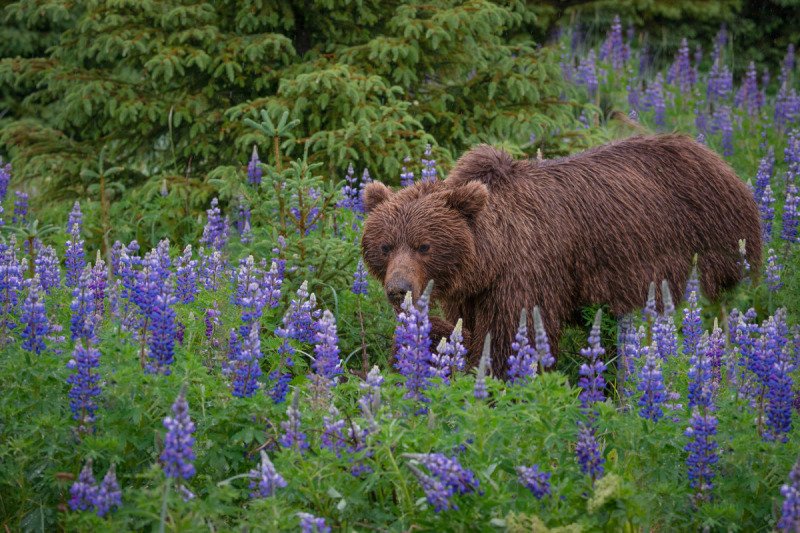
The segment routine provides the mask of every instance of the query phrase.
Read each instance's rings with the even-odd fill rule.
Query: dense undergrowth
[[[763,85],[731,84],[722,37],[711,60],[680,56],[668,74],[652,72],[616,28],[595,49],[571,48],[567,31],[560,46],[565,76],[581,88],[575,117],[597,143],[637,130],[687,132],[718,150],[753,187],[771,237],[764,256],[774,256],[769,272],[755,272],[721,302],[700,301],[666,316],[650,311],[619,322],[609,318],[590,329],[571,332],[560,347],[556,372],[533,372],[546,350],[540,338],[519,349],[520,377],[513,383],[458,368],[458,341],[437,350],[438,339],[425,339],[425,305],[410,306],[398,322],[374,280],[365,289],[356,273],[362,212],[358,190],[369,177],[361,167],[336,184],[324,179],[312,145],[295,136],[297,124],[281,113],[266,112],[240,124],[271,142],[258,146],[262,154],[278,149],[277,163],[230,169],[211,176],[209,186],[230,202],[224,215],[215,204],[209,209],[201,239],[188,250],[165,241],[151,251],[109,242],[104,259],[84,247],[82,214],[74,209],[66,228],[35,224],[11,186],[5,202],[5,240],[0,267],[3,346],[0,356],[0,521],[12,530],[296,530],[316,517],[341,530],[591,530],[791,530],[791,491],[789,474],[797,460],[798,296],[796,216],[791,209],[800,162],[800,137],[791,132],[800,120],[796,66],[787,54],[778,94],[762,93]],[[442,178],[434,155],[415,152],[400,180]],[[547,148],[549,131],[538,131],[523,148],[530,153]],[[84,206],[88,222],[112,215],[98,203]],[[395,331],[404,363],[396,372],[389,361]],[[100,482],[112,467],[122,494],[117,502],[111,480]],[[606,117],[608,108],[634,113],[629,121]],[[168,193],[151,197],[169,210],[177,200]],[[56,249],[65,262],[55,278],[52,258]],[[154,241],[171,236],[153,231]]]

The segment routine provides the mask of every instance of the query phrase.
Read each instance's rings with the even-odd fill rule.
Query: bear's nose
[[[405,295],[413,289],[411,282],[406,280],[392,280],[386,285],[385,290],[388,298],[393,304],[398,305],[404,301]]]

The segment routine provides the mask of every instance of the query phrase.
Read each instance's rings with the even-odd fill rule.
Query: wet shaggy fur
[[[367,215],[362,242],[363,257],[371,273],[381,281],[396,309],[408,289],[418,298],[430,278],[434,280],[433,299],[441,304],[446,320],[434,320],[433,345],[462,317],[469,335],[468,346],[471,364],[476,364],[485,334],[492,332],[492,373],[504,377],[521,309],[539,305],[552,344],[556,347],[563,325],[576,322],[581,306],[606,303],[618,317],[643,306],[650,282],[667,279],[674,295],[682,295],[696,252],[704,295],[713,299],[740,279],[738,240],[746,239],[748,260],[754,272],[759,272],[762,248],[759,213],[750,190],[718,155],[688,137],[676,135],[636,136],[562,159],[542,161],[515,161],[509,154],[482,144],[463,155],[445,181],[415,185],[395,192],[378,182],[369,185],[365,192]]]

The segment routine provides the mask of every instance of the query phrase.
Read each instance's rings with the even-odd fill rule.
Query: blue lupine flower
[[[436,182],[438,178],[438,172],[436,166],[436,160],[432,158],[432,148],[430,144],[427,144],[425,149],[424,156],[421,160],[423,167],[421,173],[421,183],[432,182]]]
[[[682,326],[683,340],[683,353],[690,356],[696,353],[699,340],[703,330],[701,315],[701,308],[698,304],[698,293],[692,292],[687,300],[688,305],[684,312],[684,317]]]
[[[700,288],[700,281],[698,272],[696,264],[692,268],[689,279],[688,279],[684,294],[684,299],[688,299],[691,293],[695,292],[699,297],[701,293]]]
[[[89,343],[85,347],[82,340],[77,340],[71,358],[66,367],[74,372],[66,380],[71,387],[68,395],[70,399],[70,408],[73,414],[73,419],[79,422],[79,430],[83,432],[87,431],[95,419],[95,414],[98,408],[96,399],[102,391],[99,385],[101,376],[93,371],[99,367],[100,352]]]
[[[315,325],[320,315],[320,311],[316,307],[316,297],[313,293],[309,294],[307,281],[304,281],[296,293],[296,298],[291,300],[289,307],[283,318],[283,327],[276,329],[276,334],[285,339],[294,339],[306,343],[313,343],[315,339]]]
[[[718,388],[721,382],[723,360],[725,355],[726,343],[723,330],[719,327],[717,319],[715,317],[714,326],[712,332],[708,339],[708,348],[706,353],[711,367],[711,375],[715,386]]]
[[[283,477],[277,472],[273,464],[264,450],[260,450],[261,462],[258,470],[254,469],[249,471],[249,477],[251,478],[250,489],[255,491],[250,494],[250,498],[266,498],[272,496],[277,489],[286,487],[287,483]]]
[[[690,92],[693,84],[692,79],[693,71],[691,67],[689,55],[689,49],[687,39],[683,37],[674,62],[669,69],[666,80],[668,83],[679,87],[681,93],[685,94]]]
[[[261,296],[261,283],[263,276],[261,272],[255,267],[253,255],[251,255],[246,258],[240,260],[239,267],[235,272],[234,278],[235,286],[235,290],[233,298],[233,302],[241,308],[242,320],[246,326],[258,320],[262,314],[264,301]]]
[[[407,187],[413,185],[415,181],[415,176],[413,170],[408,170],[404,164],[401,169],[400,179],[400,183],[402,187]],[[409,163],[411,159],[407,156],[404,160],[405,163]]]
[[[767,185],[761,197],[758,202],[759,211],[761,216],[762,224],[762,238],[766,244],[770,241],[772,230],[772,226],[775,212],[774,207],[775,199],[770,185]]]
[[[777,292],[783,285],[781,278],[781,272],[784,266],[780,264],[778,258],[773,249],[769,248],[765,271],[766,269],[766,277],[765,281],[768,289],[771,292]]]
[[[653,81],[651,81],[646,89],[642,109],[645,110],[654,109],[654,121],[657,126],[664,126],[666,122],[665,118],[666,108],[663,89],[663,77],[661,73],[658,73]]]
[[[792,469],[789,474],[789,483],[782,485],[780,492],[784,499],[782,506],[781,517],[777,525],[778,529],[784,533],[796,533],[800,527],[800,457]]]
[[[645,362],[640,371],[638,389],[642,394],[638,404],[641,408],[639,412],[641,417],[656,422],[663,416],[663,410],[661,406],[666,400],[664,381],[657,355],[657,350],[654,342],[650,347],[644,347],[640,350],[645,356]]]
[[[109,513],[112,509],[120,507],[122,503],[121,496],[121,491],[116,477],[114,464],[112,465],[107,472],[96,493],[94,499],[94,504],[96,508],[96,512],[99,517],[102,517]]]
[[[602,455],[599,444],[596,438],[594,428],[589,424],[579,423],[579,427],[578,440],[576,444],[575,451],[580,468],[583,473],[590,476],[593,482],[603,476],[604,470],[603,465],[605,461]]]
[[[249,160],[247,171],[248,183],[252,185],[260,185],[262,181],[263,171],[261,167],[261,163],[256,145],[254,145],[250,161]]]
[[[769,186],[771,181],[773,169],[775,161],[773,148],[770,146],[768,153],[760,160],[753,188],[754,192],[754,197],[758,203],[762,197],[767,186]]]
[[[306,434],[301,431],[300,426],[299,395],[296,390],[291,403],[287,409],[288,419],[280,424],[284,432],[279,440],[279,444],[286,448],[293,448],[302,453],[309,447]]]
[[[656,286],[655,282],[651,282],[648,288],[648,294],[645,306],[643,309],[643,320],[647,321],[654,322],[659,315],[658,314],[656,306]]]
[[[43,290],[48,294],[55,288],[60,287],[60,266],[56,251],[52,246],[42,246],[37,253],[35,260],[35,272],[40,278]]]
[[[301,533],[330,533],[331,527],[327,526],[324,519],[307,513],[301,512],[297,514],[300,520]]]
[[[341,457],[341,451],[346,448],[346,438],[344,434],[345,420],[339,417],[339,411],[331,404],[329,411],[329,416],[323,416],[323,431],[320,440],[320,448],[327,449],[336,454],[337,457]]]
[[[5,335],[7,330],[15,328],[17,324],[13,321],[12,310],[18,304],[19,296],[23,283],[23,267],[18,260],[16,256],[16,240],[13,233],[7,245],[0,244],[0,295],[0,301],[2,304],[2,338],[0,342],[5,342]]]
[[[479,400],[488,398],[488,392],[486,386],[486,374],[487,370],[490,366],[490,354],[491,336],[487,333],[485,338],[481,357],[479,362],[473,394],[474,398]]]
[[[781,238],[787,243],[792,244],[800,242],[798,238],[798,222],[800,222],[798,215],[800,204],[800,196],[796,187],[794,184],[789,183],[787,186],[786,198],[782,218],[782,225]]]
[[[0,203],[4,202],[7,194],[8,186],[10,182],[12,173],[12,165],[9,163],[3,164],[1,157],[0,160]]]
[[[750,116],[757,116],[761,107],[761,93],[758,88],[757,73],[755,63],[751,61],[747,68],[743,82],[739,90],[736,95],[734,102],[737,107],[744,107]]]
[[[108,272],[105,263],[100,256],[99,250],[94,266],[90,270],[90,277],[88,286],[94,300],[94,311],[98,322],[103,319],[105,312],[105,305],[106,289],[108,281]]]
[[[272,261],[270,269],[265,271],[263,280],[261,284],[262,291],[260,296],[263,306],[268,306],[275,309],[279,305],[283,280],[283,274],[276,261]]]
[[[93,475],[92,468],[92,462],[90,458],[86,462],[79,475],[78,480],[74,483],[70,489],[70,496],[69,506],[74,511],[83,511],[93,508],[96,497],[97,491],[96,481]]]
[[[526,382],[535,376],[537,363],[535,350],[530,344],[528,337],[527,322],[527,311],[523,308],[521,312],[520,319],[517,331],[515,335],[515,339],[511,346],[512,352],[508,360],[509,367],[508,372],[508,376],[510,384]]]
[[[449,378],[457,372],[463,371],[465,367],[465,356],[467,351],[463,344],[463,321],[459,319],[450,335],[449,340],[443,337],[437,347],[436,352],[431,354],[431,365],[435,376],[443,378],[445,383],[449,383]]]
[[[662,282],[662,299],[664,311],[662,314],[658,315],[652,327],[652,338],[656,347],[658,356],[664,360],[677,356],[678,352],[677,346],[678,342],[677,333],[673,319],[674,305],[668,283],[664,279]]]
[[[543,370],[549,368],[555,363],[555,359],[552,353],[546,330],[545,330],[539,307],[535,306],[533,310],[533,314],[535,335],[535,341],[536,357]]]
[[[312,367],[315,372],[333,382],[336,376],[343,372],[341,359],[339,353],[337,329],[335,318],[329,310],[325,310],[316,327],[316,342],[314,350],[314,360],[312,363]]]
[[[197,269],[198,262],[192,258],[192,245],[187,245],[176,263],[176,292],[181,303],[186,304],[192,303],[199,292],[197,281],[198,274]]]
[[[626,397],[632,394],[629,386],[630,378],[635,376],[636,362],[639,358],[640,354],[640,340],[633,322],[633,316],[629,314],[624,316],[619,322],[618,327],[618,334],[617,351],[619,358],[617,375],[618,387]]]
[[[164,448],[160,457],[165,474],[169,477],[188,479],[195,475],[195,468],[193,464],[195,457],[193,449],[195,426],[189,415],[185,387],[183,387],[172,406],[173,416],[167,416],[163,423],[167,431],[164,443]]]
[[[581,349],[580,354],[588,360],[580,366],[578,386],[582,389],[579,398],[583,409],[588,410],[593,403],[605,401],[604,391],[605,383],[603,372],[607,369],[602,357],[606,353],[600,342],[600,333],[602,310],[598,309],[588,338],[589,347]]]
[[[267,391],[268,394],[276,404],[283,403],[289,390],[289,384],[292,378],[291,373],[284,373],[278,370],[275,370],[269,374],[268,378],[273,384],[271,388]]]
[[[580,60],[577,70],[577,82],[582,85],[586,86],[590,97],[594,97],[598,88],[598,82],[596,70],[595,53],[593,49],[590,49],[586,57]]]
[[[766,428],[764,434],[765,440],[771,441],[775,440],[786,443],[792,426],[792,419],[793,395],[792,390],[793,384],[792,373],[797,367],[794,356],[786,350],[781,350],[777,355],[777,360],[769,376],[767,384]]]
[[[259,325],[257,322],[245,327],[242,333],[244,339],[236,344],[231,362],[233,378],[231,385],[231,394],[236,397],[251,397],[259,387],[258,378],[262,373],[260,366],[261,355],[261,346],[259,332]]]
[[[630,119],[637,122],[639,121],[639,114],[638,110],[640,106],[640,99],[641,85],[639,81],[635,82],[631,81],[626,85],[627,99],[630,108],[629,115]]]
[[[453,494],[453,489],[445,484],[437,478],[426,474],[412,464],[409,464],[408,467],[418,480],[423,489],[428,503],[433,506],[435,512],[439,512],[452,509],[458,509],[458,506],[450,501]]]
[[[354,281],[351,288],[352,293],[358,295],[366,295],[368,291],[367,273],[364,265],[363,260],[359,259],[354,276]]]
[[[405,454],[402,456],[418,462],[424,466],[429,471],[430,475],[442,482],[445,486],[449,487],[456,494],[467,494],[479,490],[480,483],[473,471],[463,467],[455,456],[448,457],[440,453],[428,453],[426,454]]]
[[[221,216],[221,212],[218,205],[218,198],[213,198],[211,202],[211,207],[206,211],[207,215],[207,222],[204,228],[203,234],[200,242],[206,246],[218,251],[221,251],[227,243],[228,232],[227,225]]]
[[[68,216],[68,220],[66,228],[69,233],[76,224],[80,230],[82,227],[83,216],[81,211],[79,202],[75,201],[72,209]]]
[[[704,334],[695,353],[690,360],[689,381],[689,405],[693,408],[690,424],[684,434],[691,440],[684,448],[689,453],[686,461],[691,488],[696,489],[696,500],[703,500],[708,498],[710,492],[713,488],[714,466],[718,461],[718,456],[716,452],[718,446],[714,439],[717,429],[717,420],[714,414],[715,409],[714,400],[716,389],[709,359],[706,354],[708,347],[708,337]]]
[[[377,413],[381,404],[381,387],[384,381],[383,377],[380,373],[379,367],[376,364],[367,375],[365,382],[361,383],[359,386],[364,393],[358,404],[364,409],[368,410],[373,416]]]
[[[44,340],[50,329],[49,322],[47,318],[43,295],[40,281],[37,274],[29,283],[28,295],[23,303],[20,321],[24,326],[21,336],[23,338],[22,347],[25,350],[40,354],[46,347]]]
[[[345,184],[341,190],[342,199],[337,203],[337,207],[348,209],[354,213],[359,214],[364,214],[364,208],[361,196],[361,190],[357,184],[358,180],[355,176],[352,164],[349,164],[345,178]]]
[[[408,391],[404,397],[428,402],[422,391],[430,387],[430,379],[434,374],[431,363],[430,334],[431,326],[428,316],[428,305],[432,284],[431,283],[415,304],[412,300],[410,292],[408,293],[397,318],[398,322],[395,333],[396,357],[395,368],[406,378],[405,385]]]
[[[524,466],[517,466],[516,471],[518,475],[518,481],[529,490],[538,500],[551,494],[551,488],[550,481],[551,473],[540,470],[538,465],[535,464],[530,467]]]
[[[22,225],[27,223],[28,216],[29,198],[28,194],[20,191],[15,191],[15,198],[12,222],[16,224],[18,223]]]
[[[216,250],[208,252],[201,248],[199,252],[200,260],[200,268],[199,277],[205,289],[210,291],[214,291],[218,289],[219,285],[223,278],[226,267],[225,260],[220,251]]]
[[[176,333],[176,313],[173,307],[177,300],[173,294],[173,279],[160,282],[159,290],[149,309],[149,319],[148,330],[150,334],[148,341],[148,355],[149,361],[145,369],[149,373],[157,373],[165,375],[171,375],[170,366],[173,362]],[[151,268],[146,265],[145,270]]]
[[[615,15],[610,29],[606,39],[601,48],[600,60],[610,60],[612,66],[615,71],[621,71],[623,68],[629,56],[629,50],[623,40],[621,23],[618,15]]]
[[[66,242],[65,262],[66,266],[66,286],[72,288],[77,285],[80,275],[85,265],[84,241],[80,237],[80,225],[74,224],[70,230],[69,234],[69,238]]]
[[[725,105],[721,105],[716,108],[712,117],[712,124],[711,133],[721,132],[723,151],[723,155],[727,157],[732,156],[734,152],[733,139],[733,125],[731,117],[731,110],[730,106]]]

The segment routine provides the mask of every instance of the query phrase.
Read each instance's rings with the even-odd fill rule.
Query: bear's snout
[[[405,296],[408,292],[412,292],[413,297],[413,286],[410,280],[409,280],[396,277],[386,283],[385,290],[388,298],[392,305],[397,308],[401,305],[405,298]]]
[[[400,312],[400,307],[404,300],[407,293],[411,292],[412,298],[416,299],[420,296],[423,288],[421,276],[421,270],[410,255],[411,254],[401,252],[394,256],[390,262],[384,280],[384,288],[388,299],[396,311]]]

